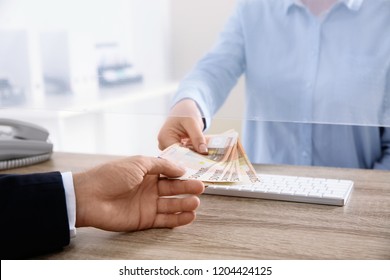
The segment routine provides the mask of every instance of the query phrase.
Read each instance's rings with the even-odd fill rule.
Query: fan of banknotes
[[[215,135],[208,135],[206,138],[209,154],[205,156],[194,151],[189,140],[174,144],[164,150],[159,157],[172,161],[186,169],[186,173],[178,179],[188,180],[191,179],[200,180],[205,182],[226,183],[235,183],[239,182],[250,183],[260,182],[255,171],[247,156],[239,139],[237,131],[230,130],[221,134]]]

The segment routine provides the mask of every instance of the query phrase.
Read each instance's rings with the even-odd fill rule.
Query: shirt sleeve
[[[381,156],[379,160],[374,164],[374,169],[390,170],[390,67],[387,72],[387,80],[385,96],[384,101],[384,111],[382,115],[380,122],[384,124],[385,127],[380,127],[381,135]]]
[[[67,209],[69,225],[70,237],[72,238],[76,236],[76,229],[75,225],[76,221],[76,200],[73,181],[73,177],[71,172],[63,172],[65,173],[61,173],[62,178],[65,192],[65,194]]]

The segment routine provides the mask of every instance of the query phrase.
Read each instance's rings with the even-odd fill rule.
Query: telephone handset
[[[53,146],[48,140],[49,133],[46,129],[37,125],[16,120],[6,119],[0,118],[0,170],[1,170],[25,166],[48,160],[52,154]]]

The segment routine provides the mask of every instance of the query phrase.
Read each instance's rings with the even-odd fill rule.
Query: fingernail
[[[199,151],[202,153],[208,153],[208,150],[206,145],[204,144],[200,144],[199,147]]]

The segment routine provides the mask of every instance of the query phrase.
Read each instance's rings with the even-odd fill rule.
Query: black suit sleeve
[[[1,250],[0,248],[1,259],[15,259],[26,258],[60,249],[69,244],[70,238],[65,193],[62,180],[62,175],[58,172],[47,173],[24,175],[0,175],[0,191],[1,211],[0,215],[1,227]]]

